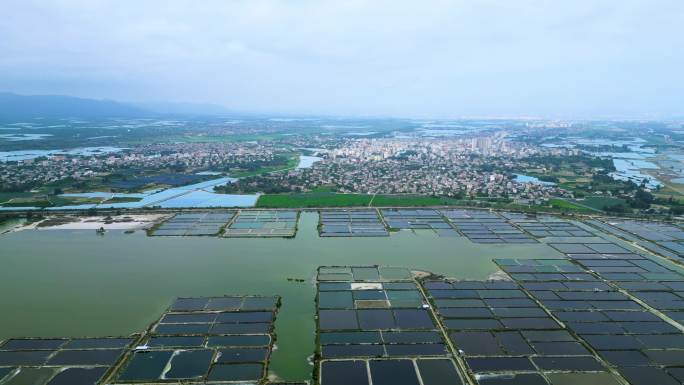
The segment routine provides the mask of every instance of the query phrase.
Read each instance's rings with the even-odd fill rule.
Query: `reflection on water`
[[[162,190],[155,190],[145,193],[134,193],[130,194],[120,193],[94,192],[63,194],[68,197],[99,198],[103,201],[114,198],[142,198],[138,201],[114,203],[94,203],[79,205],[51,207],[47,210],[85,210],[95,208],[111,208],[115,209],[153,207],[170,208],[191,208],[234,207],[254,207],[260,194],[249,194],[241,195],[221,194],[213,192],[213,187],[234,182],[237,178],[225,177],[188,185]],[[13,208],[8,207],[0,210],[25,210],[38,209],[34,207]]]
[[[27,150],[5,151],[0,151],[0,161],[4,162],[9,161],[19,161],[38,158],[39,157],[54,155],[90,156],[94,155],[112,153],[118,152],[124,150],[123,148],[113,147],[108,147],[86,147],[67,150]]]
[[[646,180],[646,187],[650,189],[655,189],[663,185],[659,181],[647,174],[641,171],[643,169],[658,169],[659,167],[654,163],[642,160],[630,159],[613,159],[613,161],[616,171],[609,174],[616,180],[631,181],[639,185]]]
[[[20,133],[22,134],[0,134],[0,138],[11,142],[22,141],[42,140],[43,138],[53,136],[52,134],[26,134]]]

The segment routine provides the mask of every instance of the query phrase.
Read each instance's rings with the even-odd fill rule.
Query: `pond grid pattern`
[[[368,209],[366,210],[322,210],[318,213],[320,214],[319,235],[322,237],[368,237],[389,236],[389,233],[380,219],[375,209]]]
[[[684,264],[684,227],[680,224],[650,221],[622,220],[605,220],[588,220],[587,223],[607,233],[618,237],[630,242],[634,242],[641,247],[653,253],[657,254],[681,264]]]
[[[225,230],[223,236],[226,237],[295,237],[299,212],[292,210],[241,210],[235,219]]]
[[[458,234],[450,224],[445,219],[440,211],[428,209],[382,209],[381,213],[389,228],[393,230],[432,230],[440,236],[458,236]]]
[[[420,385],[464,384],[437,322],[433,317],[418,285],[407,269],[368,267],[322,267],[318,269],[317,316],[317,367],[320,384],[329,385],[355,384]]]
[[[684,327],[681,317],[684,306],[684,276],[660,264],[612,243],[552,244],[567,255],[561,259],[499,259],[494,261],[513,281],[461,281],[438,278],[383,277],[380,267],[323,267],[318,270],[316,376],[321,385],[353,384],[412,384],[547,385],[590,384],[675,385],[684,383]],[[404,308],[423,321],[408,325],[399,321]],[[393,302],[391,298],[400,298],[406,302]]]
[[[232,296],[224,297],[180,298],[143,334],[127,337],[95,338],[11,339],[0,343],[0,385],[87,385],[110,384],[223,384],[227,383],[256,384],[265,383],[271,351],[274,343],[273,325],[281,299],[276,296]]]
[[[152,233],[153,236],[212,236],[217,235],[226,224],[231,221],[235,214],[234,212],[213,212],[197,213],[194,212],[190,213],[180,213],[165,221],[158,226]]]
[[[500,216],[496,213],[492,212],[473,210],[443,210],[443,214],[459,232],[475,243],[486,244],[516,244],[537,243],[538,241],[528,234],[514,225],[507,219]]]

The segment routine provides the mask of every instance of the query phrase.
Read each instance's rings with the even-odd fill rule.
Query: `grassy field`
[[[257,202],[257,207],[268,208],[288,208],[311,207],[358,207],[362,206],[381,207],[388,206],[399,207],[403,206],[410,207],[428,206],[455,205],[461,204],[464,202],[452,198],[411,195],[380,195],[358,194],[341,194],[329,192],[310,192],[312,193],[289,194],[266,194],[261,196]]]
[[[671,197],[681,202],[684,198],[684,184],[678,183],[674,183],[673,180],[677,178],[661,178],[660,181],[664,184],[654,195],[660,198],[667,199]]]
[[[607,206],[613,206],[621,204],[626,204],[626,200],[615,198],[610,197],[594,196],[589,196],[582,200],[577,200],[576,202],[577,204],[587,206],[599,210],[603,210]]]
[[[451,205],[459,204],[455,199],[444,197],[419,196],[417,195],[376,195],[372,201],[372,206],[376,207],[391,206],[428,206]]]
[[[518,205],[511,203],[482,200],[458,200],[453,198],[412,195],[382,195],[354,194],[342,194],[327,192],[311,192],[307,193],[287,194],[267,194],[261,195],[255,207],[264,208],[299,208],[322,207],[407,207],[436,206],[455,206],[486,207],[502,209],[530,211],[546,211],[588,213],[596,213],[596,211],[562,199],[554,199],[550,200],[551,208],[544,206],[536,206]]]
[[[40,207],[38,208],[50,207],[52,206],[51,202],[50,202],[46,200],[34,200],[36,201],[24,202],[17,202],[13,201],[8,203],[4,203],[3,202],[2,207],[6,207],[10,208],[15,207]]]
[[[581,212],[593,212],[593,210],[587,208],[571,202],[561,199],[551,199],[549,202],[551,206],[556,209],[563,210]]]
[[[27,192],[8,192],[6,193],[0,193],[0,204],[7,202],[8,202],[13,199],[20,198],[28,198],[32,196],[34,194]]]
[[[324,192],[335,192],[335,187],[333,186],[319,186],[312,189],[313,192],[319,192],[317,193]]]
[[[109,204],[118,203],[125,203],[138,202],[143,199],[142,198],[128,197],[112,197],[112,198],[101,203]]]
[[[0,199],[0,206],[7,207],[44,207],[63,206],[96,203],[100,203],[100,200],[96,198],[85,198],[65,197],[56,195],[25,193],[19,193],[20,195],[15,194],[3,196],[1,201]]]
[[[343,207],[368,206],[372,198],[372,195],[358,194],[315,193],[304,193],[300,194],[266,194],[259,197],[256,206],[263,208],[288,208],[311,207]]]

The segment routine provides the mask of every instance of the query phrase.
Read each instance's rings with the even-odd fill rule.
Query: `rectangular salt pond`
[[[670,349],[684,347],[684,336],[680,329],[673,326],[672,321],[634,301],[615,289],[625,284],[611,279],[611,274],[598,272],[590,285],[581,284],[573,278],[562,279],[554,278],[553,282],[544,280],[543,275],[534,275],[516,278],[544,306],[593,349],[612,367],[629,381],[654,381],[665,384],[676,384],[677,367],[682,361],[682,357],[677,358],[677,352]],[[675,298],[662,281],[650,283],[642,279],[626,287],[630,294],[643,300],[655,309],[660,310],[658,300]],[[535,360],[536,366],[548,370],[578,371],[594,367],[595,362],[578,357],[573,359]],[[630,258],[625,260],[613,259],[600,259],[600,254],[586,254],[576,261],[577,266],[594,264],[589,257],[593,255],[600,264],[637,264],[644,261],[649,269],[660,271],[666,267],[650,261]],[[506,269],[522,267],[532,271],[547,264],[532,265],[527,261],[514,261],[506,260],[499,263]],[[554,354],[579,354],[578,346],[572,346],[565,343],[550,345]],[[559,270],[567,270],[567,263],[563,263]],[[617,383],[615,379],[606,378],[607,383]],[[680,282],[684,282],[684,275],[680,275]],[[655,299],[656,303],[648,302]],[[577,380],[583,377],[575,376]]]
[[[456,229],[474,243],[485,244],[516,244],[535,243],[538,241],[517,227],[507,218],[526,218],[525,214],[517,215],[514,213],[502,213],[502,216],[492,212],[469,210],[444,210],[443,214]]]
[[[234,296],[224,297],[183,298],[176,300],[156,324],[150,327],[143,342],[138,335],[128,338],[94,338],[12,339],[0,342],[0,384],[61,385],[96,385],[104,381],[123,384],[144,382],[148,384],[181,381],[185,383],[203,383],[207,380],[241,381],[246,380],[261,381],[265,375],[273,339],[271,335],[276,312],[280,304],[280,298],[271,296]],[[166,324],[178,325],[178,329],[167,336],[158,329]],[[238,327],[226,331],[214,326],[233,325]],[[190,328],[182,330],[181,326],[196,326],[205,324],[206,328]],[[257,331],[249,325],[266,325]],[[123,359],[123,366],[118,365]]]
[[[279,297],[243,296],[218,297],[179,298],[170,306],[168,311],[148,330],[148,336],[142,346],[132,350],[117,374],[115,383],[143,382],[151,384],[167,382],[173,380],[200,384],[206,381],[262,381],[271,349],[273,324],[280,301]]]
[[[208,236],[216,235],[230,222],[236,213],[232,211],[220,211],[222,212],[188,213],[180,213],[156,226],[152,233],[153,236]]]
[[[375,267],[341,267],[319,267],[317,326],[320,359],[324,360],[318,364],[322,384],[350,383],[399,384],[408,382],[419,384],[419,378],[423,378],[421,384],[461,383],[461,377],[450,357],[450,353],[443,336],[428,310],[422,294],[406,269]],[[399,271],[406,272],[399,281],[388,280],[384,275],[393,276]],[[330,278],[337,275],[341,280],[336,282],[320,281],[321,277]],[[349,369],[338,373],[337,369],[343,367]],[[326,361],[343,359],[355,361]],[[370,373],[370,378],[366,377],[365,372]],[[383,356],[386,360],[377,360]]]
[[[291,237],[295,235],[296,231],[299,211],[263,210],[241,210],[236,218],[224,232],[224,237]]]
[[[363,210],[358,209],[356,210],[322,210],[319,212],[320,218],[320,237],[365,237],[388,236],[389,234],[379,217],[377,211],[373,209]]]
[[[645,249],[675,261],[681,261],[684,257],[684,228],[680,224],[672,223],[626,220],[618,221],[613,220],[611,221],[588,221],[591,225],[600,229],[608,233],[629,241],[636,242]]]
[[[124,349],[130,346],[137,337],[131,338],[29,339],[12,339],[0,344],[0,384],[64,385],[99,384],[110,367],[120,360],[124,353]],[[6,381],[2,382],[4,377]]]
[[[406,229],[419,230],[419,229],[439,231],[444,232],[451,231],[456,235],[458,234],[444,219],[439,211],[424,209],[383,209],[381,212],[384,220],[390,228],[399,230]]]
[[[296,237],[289,239],[229,239],[178,237],[146,237],[144,233],[125,234],[119,231],[110,231],[103,237],[96,237],[92,231],[69,231],[67,240],[64,231],[51,232],[30,230],[3,235],[0,239],[4,261],[15,268],[0,271],[0,287],[3,316],[0,320],[0,338],[34,335],[36,330],[44,330],[45,336],[124,335],[145,329],[176,296],[209,296],[227,293],[283,294],[283,306],[276,322],[278,349],[273,352],[268,371],[288,380],[307,380],[312,371],[306,360],[315,349],[314,333],[315,291],[314,286],[287,279],[300,278],[308,282],[320,264],[368,266],[373,264],[403,266],[440,273],[462,279],[485,279],[497,270],[491,258],[557,258],[562,255],[545,243],[522,245],[477,245],[464,238],[418,237],[410,233],[397,233],[381,238],[319,238],[317,231],[318,215],[304,212]],[[54,317],[49,325],[44,324],[44,309],[55,307],[70,317]],[[407,269],[396,275],[400,281]],[[25,288],[17,293],[16,286]],[[37,264],[45,268],[36,270]]]

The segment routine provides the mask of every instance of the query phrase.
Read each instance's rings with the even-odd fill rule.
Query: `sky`
[[[684,1],[680,0],[372,0],[243,0],[2,0],[0,28],[0,90],[25,94],[57,94],[135,102],[163,101],[219,104],[234,111],[316,115],[424,117],[523,116],[571,118],[604,117],[657,117],[684,116]]]

